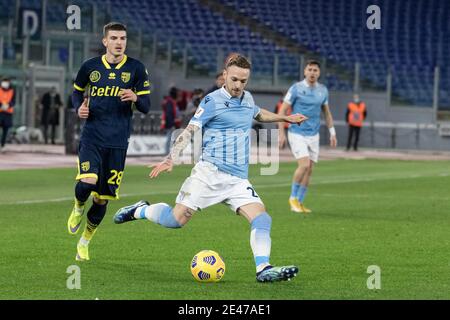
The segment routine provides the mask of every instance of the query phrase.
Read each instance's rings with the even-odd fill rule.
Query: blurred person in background
[[[13,122],[12,119],[14,110],[15,100],[15,91],[13,87],[12,89],[10,78],[3,78],[0,83],[0,126],[2,129],[1,143],[0,148],[0,152],[3,152],[6,141],[7,135],[9,130],[12,126]]]
[[[367,118],[367,111],[365,103],[360,100],[359,94],[353,94],[353,101],[349,102],[348,104],[345,118],[349,128],[348,133],[348,137],[346,150],[349,151],[351,147],[353,138],[354,135],[353,150],[358,152],[358,145],[360,133],[361,129],[363,125],[363,121]]]
[[[191,97],[191,93],[190,91],[178,89],[176,102],[177,102],[178,109],[182,112],[186,110],[188,103]]]
[[[62,103],[60,95],[57,92],[55,87],[52,87],[49,92],[46,92],[43,96],[41,100],[42,111],[41,116],[41,124],[43,127],[43,132],[45,144],[48,144],[48,127],[51,126],[51,143],[55,145],[56,126],[60,125],[59,124],[59,110],[62,106]]]
[[[192,93],[192,97],[188,104],[183,117],[183,121],[182,128],[186,127],[190,120],[192,118],[196,111],[201,101],[204,96],[204,90],[200,88],[195,88]]]
[[[213,86],[206,91],[205,96],[210,93],[220,88],[224,85],[225,81],[223,74],[223,71],[222,71],[218,73],[217,73],[215,78],[215,82]]]
[[[166,147],[166,151],[170,150],[170,146],[172,141],[171,137],[174,130],[181,127],[181,115],[179,107],[177,103],[178,93],[179,89],[173,86],[169,90],[169,95],[164,98],[161,105],[162,109],[161,124],[160,130],[165,134],[167,138]]]

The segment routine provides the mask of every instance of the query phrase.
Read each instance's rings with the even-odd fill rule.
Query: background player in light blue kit
[[[233,54],[226,60],[224,74],[225,86],[207,95],[202,101],[197,111],[186,128],[176,140],[168,157],[163,161],[155,165],[150,175],[151,178],[157,177],[161,172],[172,170],[175,161],[191,140],[191,136],[198,130],[202,130],[203,139],[201,160],[197,163],[179,191],[174,209],[165,203],[150,204],[142,201],[120,209],[113,218],[116,224],[138,219],[147,219],[169,228],[180,228],[188,222],[196,211],[220,203],[225,203],[234,211],[246,218],[251,225],[250,242],[256,265],[256,279],[260,282],[270,282],[290,279],[298,273],[298,267],[292,265],[273,268],[269,261],[271,246],[270,232],[272,219],[266,211],[265,206],[247,178],[248,172],[251,127],[253,119],[263,122],[284,121],[298,125],[306,119],[303,115],[298,114],[282,116],[257,107],[249,91],[243,91],[249,79],[251,64],[243,55]]]
[[[288,138],[292,153],[297,160],[298,166],[293,176],[291,192],[289,203],[292,211],[297,212],[308,213],[312,211],[307,208],[303,204],[309,184],[314,164],[318,162],[319,152],[319,144],[320,112],[324,112],[326,124],[329,130],[330,136],[330,146],[335,147],[337,146],[336,132],[333,126],[333,119],[329,108],[328,97],[328,90],[323,84],[317,83],[320,76],[320,65],[318,61],[312,60],[307,62],[304,71],[305,79],[291,86],[286,95],[279,111],[279,115],[284,115],[290,106],[293,113],[301,113],[309,118],[302,126],[290,126],[288,130]],[[286,137],[282,122],[279,126],[279,142],[281,149],[286,143]]]

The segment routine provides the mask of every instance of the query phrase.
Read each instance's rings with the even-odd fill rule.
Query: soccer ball
[[[204,250],[197,253],[193,258],[191,264],[191,272],[193,276],[197,281],[202,282],[217,282],[221,280],[224,275],[225,271],[225,264],[223,260],[220,255],[216,252],[211,250]]]

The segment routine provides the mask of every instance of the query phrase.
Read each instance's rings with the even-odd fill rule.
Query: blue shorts
[[[12,116],[13,115],[5,112],[0,112],[0,127],[9,128],[13,125]]]
[[[91,193],[94,196],[100,199],[109,200],[115,200],[119,198],[119,191],[125,165],[127,149],[111,148],[107,148],[80,142],[78,156],[78,174],[75,179],[78,180],[85,178],[97,178],[96,190]]]

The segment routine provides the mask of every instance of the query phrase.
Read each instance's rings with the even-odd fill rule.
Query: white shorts
[[[194,210],[200,210],[218,203],[225,203],[235,212],[242,206],[252,203],[263,203],[248,180],[244,179],[219,171],[215,165],[205,161],[199,161],[192,170],[190,175],[184,182],[176,199],[176,203],[182,204]]]
[[[300,134],[296,134],[288,131],[288,139],[292,153],[296,159],[307,157],[311,160],[316,163],[318,162],[319,154],[319,134],[312,136],[305,136]]]

